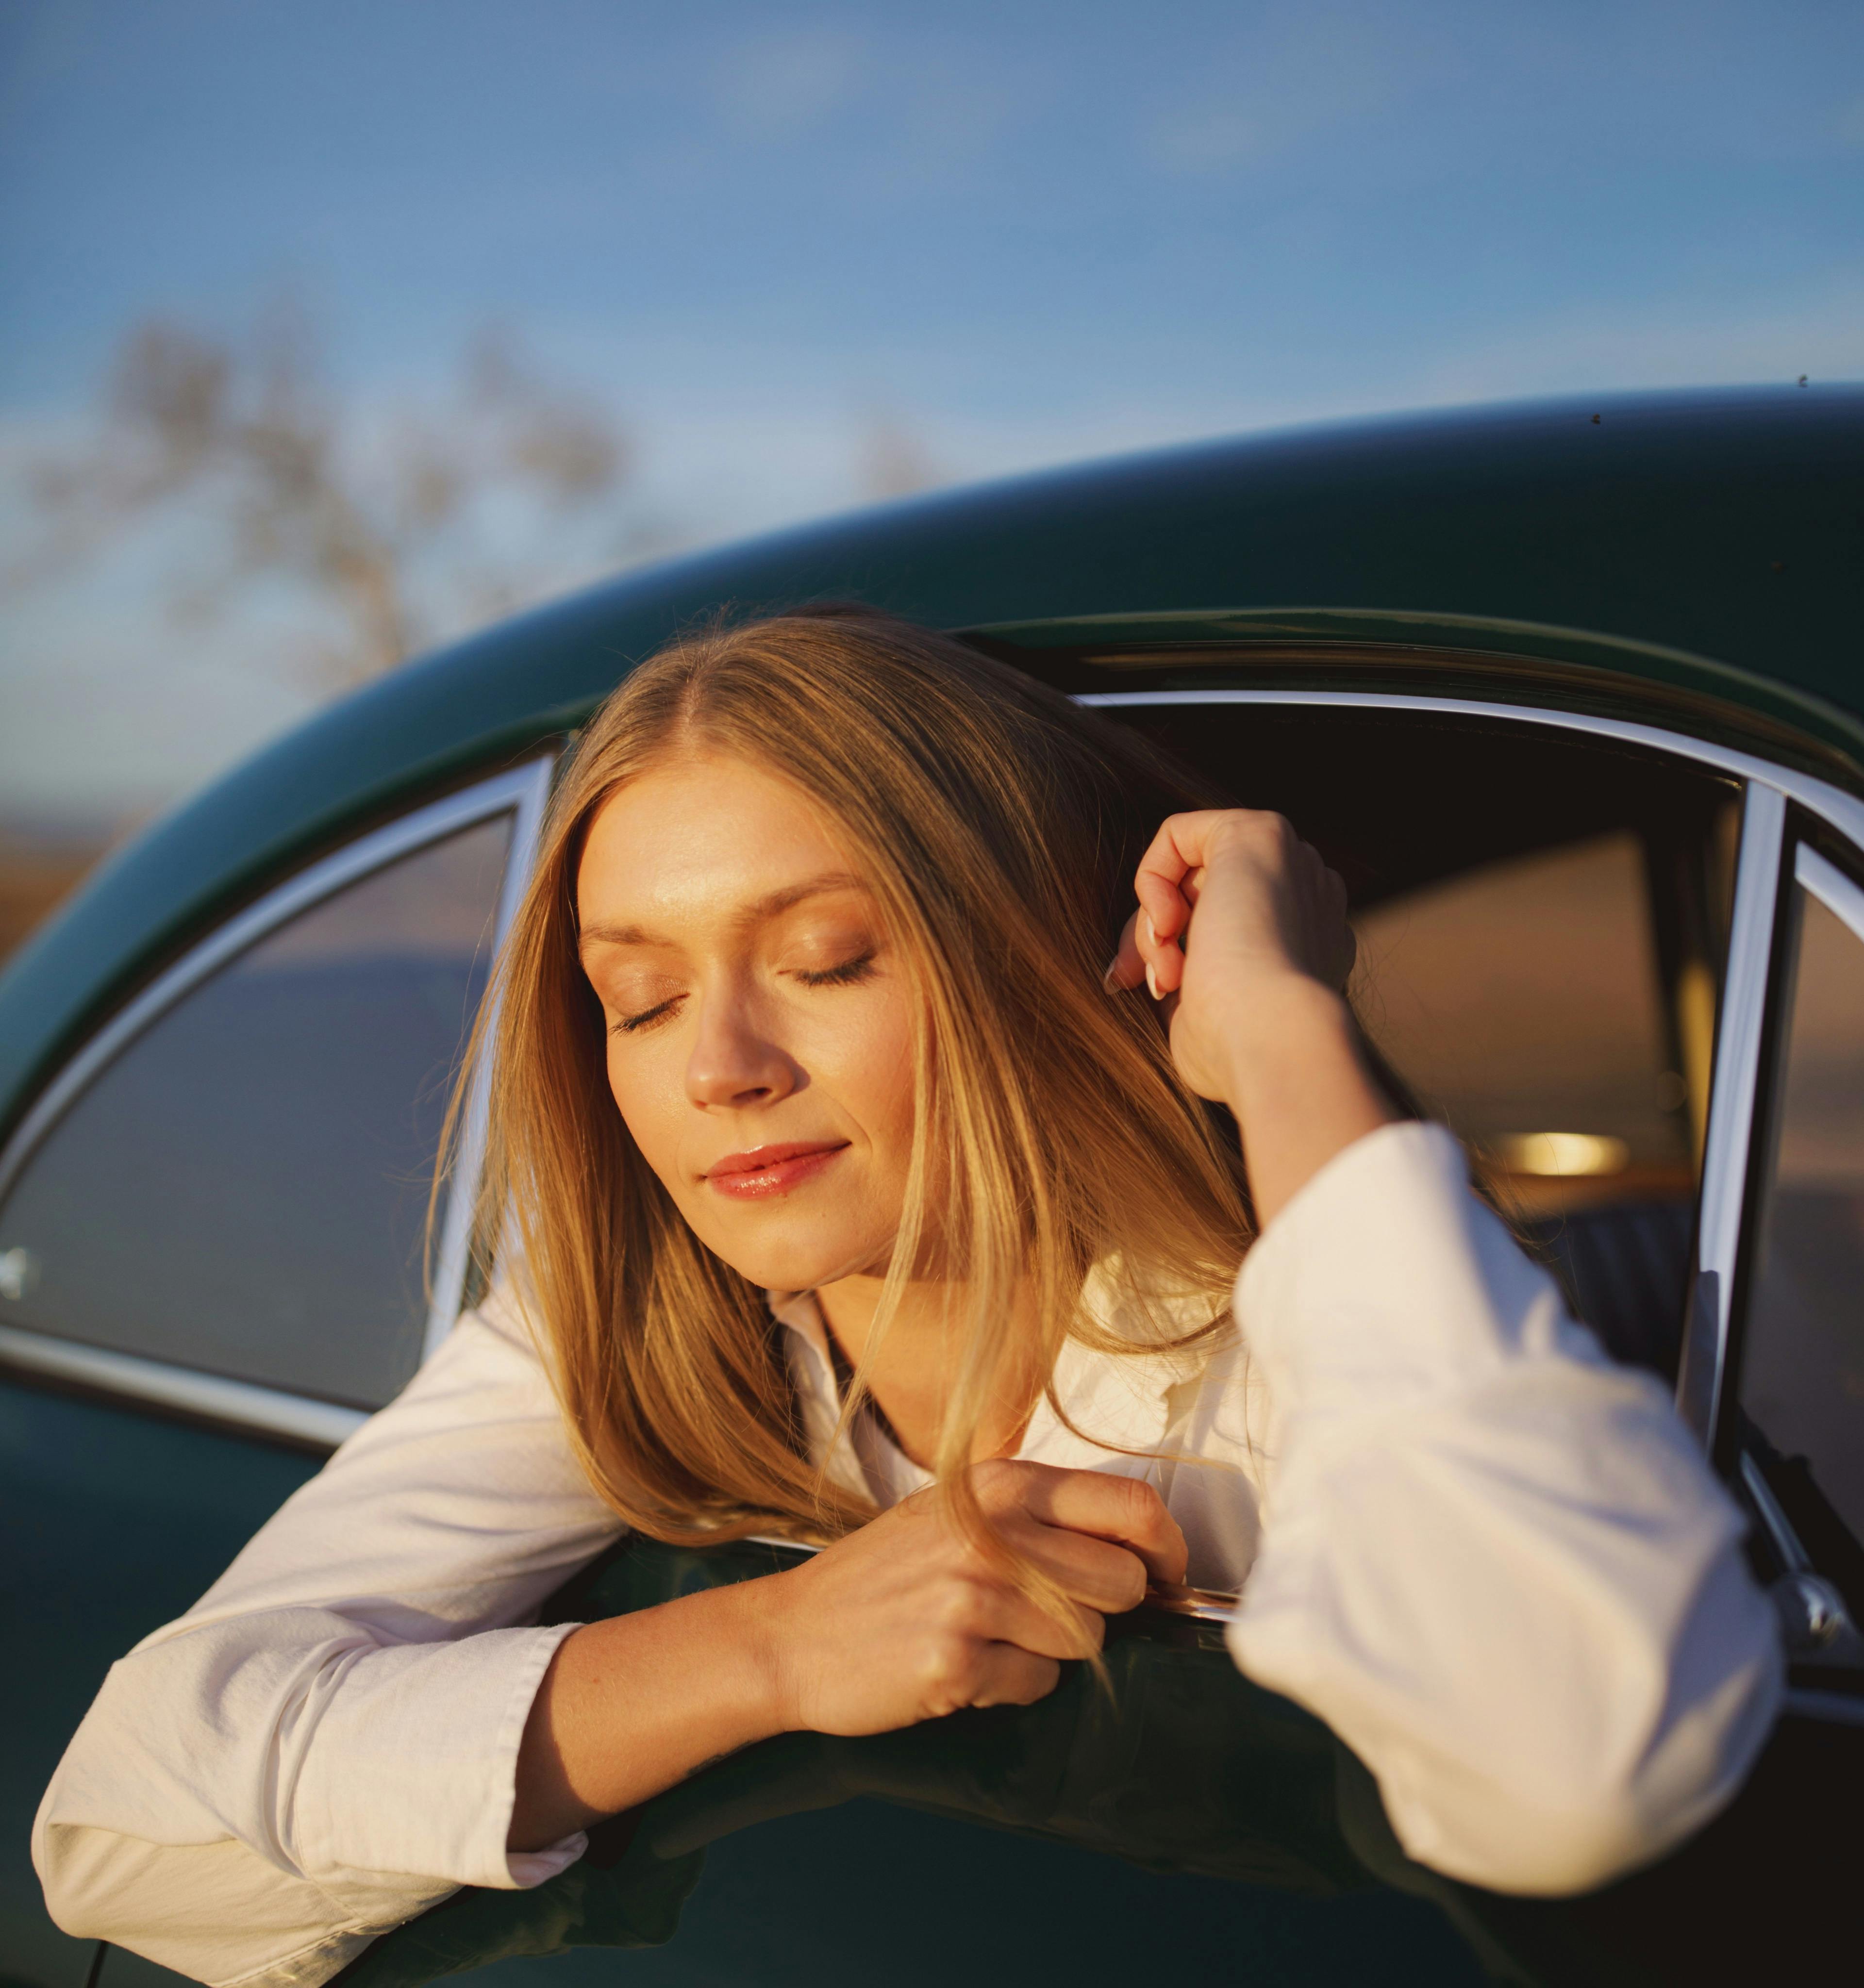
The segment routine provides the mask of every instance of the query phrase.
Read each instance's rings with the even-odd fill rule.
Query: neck
[[[929,1469],[938,1452],[952,1394],[963,1360],[969,1317],[963,1290],[947,1283],[925,1281],[911,1283],[877,1344],[874,1327],[884,1283],[879,1277],[854,1275],[820,1286],[816,1294],[826,1323],[851,1365],[865,1368],[866,1383],[912,1461]],[[990,1406],[970,1446],[973,1461],[1013,1453],[1029,1419],[1042,1381],[1027,1361]],[[1021,1292],[1003,1328],[1013,1333],[1023,1324],[1028,1293]]]

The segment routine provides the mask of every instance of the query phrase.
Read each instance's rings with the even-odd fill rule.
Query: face
[[[810,803],[788,786],[739,759],[695,756],[657,766],[614,795],[593,820],[577,877],[582,965],[603,1006],[609,1086],[634,1141],[702,1242],[755,1283],[789,1291],[884,1270],[902,1207],[912,1132],[912,1004],[874,901]]]

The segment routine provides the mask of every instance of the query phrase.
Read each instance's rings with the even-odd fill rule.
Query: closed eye
[[[804,985],[813,986],[857,984],[871,976],[875,955],[872,948],[834,967],[814,972],[797,970],[795,977]]]
[[[648,1009],[619,1019],[614,1026],[613,1033],[634,1033],[669,1016],[684,997],[677,994]]]

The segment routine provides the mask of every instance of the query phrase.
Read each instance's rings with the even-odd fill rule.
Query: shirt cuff
[[[1598,1359],[1591,1337],[1571,1324],[1553,1280],[1527,1259],[1500,1220],[1470,1190],[1463,1148],[1442,1126],[1409,1121],[1381,1128],[1341,1151],[1307,1182],[1246,1256],[1236,1282],[1234,1314],[1252,1356],[1260,1361],[1280,1409],[1308,1418],[1394,1408],[1477,1382],[1519,1358],[1555,1353]]]
[[[537,1689],[560,1644],[580,1625],[487,1631],[453,1642],[369,1649],[319,1684],[331,1697],[302,1769],[297,1803],[305,1836],[332,1849],[333,1865],[306,1873],[321,1882],[341,1884],[379,1871],[407,1871],[487,1888],[527,1888],[557,1875],[584,1853],[587,1838],[577,1831],[538,1851],[508,1851],[519,1749]]]

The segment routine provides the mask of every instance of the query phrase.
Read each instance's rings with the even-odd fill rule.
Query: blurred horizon
[[[693,17],[595,0],[333,0],[316,7],[206,0],[13,0],[0,15],[0,833],[48,876],[197,786],[386,658],[633,563],[915,490],[1291,423],[1558,394],[1864,376],[1864,9],[1829,4],[1260,5],[949,6],[932,19],[846,5],[717,5]],[[321,478],[316,506],[289,495],[276,461],[280,434]],[[278,326],[296,326],[284,387]]]

